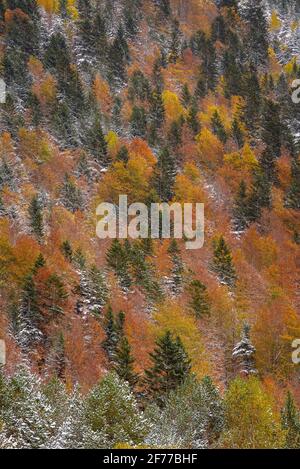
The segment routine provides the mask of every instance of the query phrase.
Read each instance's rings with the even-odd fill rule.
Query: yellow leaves
[[[118,152],[120,145],[119,139],[117,134],[113,131],[109,131],[105,138],[110,156],[115,157],[117,152]]]
[[[186,203],[205,203],[205,198],[204,193],[201,187],[201,180],[200,173],[197,167],[191,163],[185,165],[182,175],[181,173],[176,176],[174,191],[175,195],[174,199],[179,202]]]
[[[75,21],[79,18],[79,13],[76,7],[76,0],[68,0],[67,3],[67,11],[72,20],[76,20]]]
[[[20,152],[23,158],[29,159],[38,163],[44,163],[50,160],[52,156],[51,148],[47,139],[41,132],[32,130],[28,130],[24,128],[20,128],[19,132],[20,146]]]
[[[258,165],[258,161],[254,153],[251,149],[248,143],[246,143],[241,151],[242,152],[236,152],[224,155],[224,162],[228,164],[233,168],[238,170],[240,169],[244,169],[246,168],[251,170],[252,169]]]
[[[277,14],[275,10],[273,10],[271,15],[270,26],[271,31],[275,31],[279,29],[280,29],[282,23],[281,23],[280,19]]]
[[[200,133],[196,138],[198,154],[201,162],[205,164],[212,169],[216,167],[222,161],[223,153],[223,146],[219,139],[207,128],[203,128]]]
[[[98,194],[101,201],[116,203],[119,201],[119,195],[123,194],[127,194],[129,203],[145,201],[149,195],[149,179],[152,173],[152,168],[148,166],[147,162],[145,160],[131,157],[126,165],[122,162],[115,162],[100,184]]]
[[[178,97],[176,94],[168,90],[166,90],[162,93],[162,97],[166,115],[166,119],[169,123],[180,118],[180,116],[185,114],[185,111],[183,106],[182,106]]]
[[[59,0],[37,0],[38,5],[45,9],[46,12],[49,13],[57,13],[59,10]]]
[[[292,32],[295,32],[296,30],[299,26],[299,21],[295,20],[291,23],[291,28]]]
[[[155,325],[151,324],[149,327],[156,336],[159,336],[169,330],[176,336],[180,337],[188,354],[192,360],[193,370],[199,378],[209,374],[210,366],[204,348],[200,332],[198,328],[196,320],[190,315],[184,311],[180,305],[176,302],[169,301],[163,304],[158,311],[154,314]]]
[[[297,63],[297,58],[295,55],[284,67],[286,74],[291,75],[293,72]]]

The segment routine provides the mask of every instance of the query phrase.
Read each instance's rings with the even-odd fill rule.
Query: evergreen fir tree
[[[61,196],[62,202],[66,209],[74,213],[79,210],[83,210],[83,199],[81,191],[71,179],[67,173],[64,178],[64,182],[61,191]]]
[[[195,135],[199,133],[200,131],[200,122],[198,118],[198,108],[197,103],[195,99],[193,99],[192,102],[191,106],[189,108],[187,118],[187,123],[190,128]]]
[[[248,202],[247,187],[244,179],[240,184],[238,192],[235,198],[234,207],[233,209],[234,223],[235,228],[240,232],[244,231],[247,227],[249,222],[249,211]]]
[[[171,290],[174,295],[179,295],[182,290],[182,284],[183,280],[182,277],[184,270],[182,259],[180,254],[180,250],[177,243],[176,239],[172,239],[169,247],[168,252],[171,256],[173,266],[171,272]]]
[[[126,337],[122,337],[118,345],[114,358],[114,370],[122,380],[127,381],[132,389],[137,384],[138,380],[138,375],[134,371],[133,365],[134,359],[131,354],[131,348],[128,341]]]
[[[30,224],[32,231],[35,235],[37,237],[38,241],[41,241],[44,235],[43,213],[41,204],[37,195],[31,199],[31,202],[28,211],[30,220]]]
[[[214,133],[219,139],[221,142],[225,144],[227,141],[227,134],[223,123],[219,114],[217,110],[216,110],[213,115],[211,121],[212,129]]]
[[[142,107],[134,106],[132,110],[132,113],[130,118],[131,132],[134,137],[139,137],[144,138],[146,134],[147,130],[147,119],[145,109]]]
[[[69,241],[67,240],[66,240],[62,243],[61,248],[61,250],[66,260],[68,260],[68,262],[72,262],[73,258],[73,250],[71,245]]]
[[[213,259],[212,266],[213,271],[217,274],[221,282],[231,287],[235,287],[236,278],[237,280],[235,269],[233,263],[231,252],[225,241],[224,236],[219,237],[214,243],[214,255]]]
[[[237,118],[234,118],[231,128],[231,135],[232,137],[236,143],[239,149],[243,147],[245,142],[244,133],[239,122]]]
[[[299,158],[294,158],[292,161],[292,179],[290,187],[286,195],[285,200],[285,205],[286,207],[291,209],[300,210],[300,158],[298,157]]]
[[[154,186],[160,198],[163,202],[167,202],[172,199],[173,193],[173,189],[175,180],[176,170],[174,159],[171,155],[167,147],[165,147],[159,154],[157,163],[154,172]]]
[[[296,407],[294,400],[290,391],[289,391],[287,395],[286,401],[284,406],[281,411],[281,415],[282,427],[286,432],[285,449],[300,449],[300,415],[298,410]]]
[[[107,252],[106,259],[108,264],[115,272],[120,281],[122,287],[126,289],[131,286],[131,278],[129,272],[129,262],[128,255],[119,240],[113,240],[110,248]]]
[[[88,129],[85,141],[85,145],[86,149],[90,152],[96,161],[100,164],[106,166],[109,161],[108,157],[107,144],[103,132],[99,116],[96,116],[94,120],[93,125]]]
[[[187,83],[185,83],[182,88],[181,95],[181,100],[184,106],[187,108],[191,102],[192,97],[190,91],[189,92],[189,87]]]
[[[129,159],[129,152],[126,146],[124,145],[123,145],[118,152],[116,156],[116,160],[119,161],[124,162],[122,163],[127,164]]]
[[[206,315],[210,316],[210,302],[207,291],[207,287],[199,280],[192,280],[188,288],[188,290],[191,299],[189,304],[195,314],[196,318],[199,319]]]
[[[149,369],[145,370],[145,386],[146,396],[150,399],[155,399],[159,404],[163,404],[165,398],[169,393],[171,391],[184,382],[190,374],[191,370],[191,365],[190,360],[179,337],[173,338],[171,332],[167,331],[164,335],[157,340],[155,349],[150,355],[152,361],[152,365]]]
[[[236,365],[237,372],[245,376],[256,374],[257,372],[255,368],[255,362],[254,357],[256,351],[252,344],[250,340],[250,327],[248,324],[244,324],[242,338],[240,342],[235,345],[232,356],[234,361]]]
[[[265,16],[265,9],[264,5],[263,0],[257,0],[255,3],[251,0],[247,0],[243,6],[243,12],[246,20],[249,26],[249,31],[247,41],[250,47],[251,61],[257,66],[266,65],[268,58],[268,27],[267,20]]]
[[[125,37],[123,28],[121,25],[118,30],[117,34],[110,49],[111,68],[113,75],[113,79],[117,78],[119,81],[123,82],[125,78],[126,74],[126,66],[129,62],[130,58],[128,45]]]

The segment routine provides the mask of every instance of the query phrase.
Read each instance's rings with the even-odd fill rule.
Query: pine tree
[[[190,374],[191,370],[191,363],[189,358],[179,337],[173,338],[171,332],[167,331],[164,335],[157,340],[155,349],[150,355],[152,361],[152,365],[149,369],[145,370],[145,388],[146,396],[150,399],[155,399],[159,404],[163,404],[164,398],[168,395],[170,391],[174,389],[185,381]]]
[[[127,164],[129,160],[129,152],[126,146],[124,145],[123,145],[118,152],[116,156],[116,160],[119,161],[124,162],[122,163]]]
[[[121,25],[118,30],[117,35],[114,40],[110,50],[109,56],[111,61],[111,70],[113,74],[112,78],[122,82],[125,80],[126,74],[126,67],[130,60],[129,48],[125,37],[123,28]]]
[[[130,389],[129,384],[121,380],[115,372],[111,372],[104,377],[91,391],[88,395],[85,401],[85,414],[86,422],[95,433],[102,432],[107,436],[109,447],[116,447],[118,444],[134,446],[138,446],[142,443],[147,432],[147,427],[145,419],[142,413],[139,409],[134,396]]]
[[[176,63],[179,57],[180,52],[181,40],[181,34],[179,21],[175,18],[172,22],[171,31],[171,40],[169,56],[169,62],[174,63]]]
[[[294,400],[290,391],[289,391],[287,395],[286,401],[284,406],[281,411],[281,415],[282,427],[286,432],[285,449],[300,449],[300,415],[298,410],[296,407]]]
[[[242,129],[238,119],[236,118],[234,118],[231,128],[231,135],[234,140],[236,143],[239,149],[243,147],[245,142],[244,133]]]
[[[248,219],[250,223],[255,222],[260,218],[263,208],[271,208],[272,201],[271,186],[270,182],[260,167],[254,171],[253,177],[253,181],[249,195],[248,200]]]
[[[129,262],[128,255],[126,251],[118,239],[112,241],[111,246],[107,252],[106,259],[108,264],[115,272],[120,281],[121,285],[124,289],[128,289],[131,285],[132,281],[129,272]]]
[[[252,375],[257,373],[255,366],[255,359],[254,359],[256,351],[250,340],[250,327],[248,324],[244,324],[242,338],[240,342],[236,344],[233,350],[232,357],[236,365],[237,372],[244,376]]]
[[[65,173],[64,181],[63,185],[61,189],[61,196],[62,202],[66,209],[74,213],[79,210],[83,210],[83,199],[81,191],[71,179],[69,175]]]
[[[73,250],[71,245],[69,241],[67,240],[66,240],[62,243],[61,248],[61,250],[66,260],[67,260],[70,262],[72,262],[73,258]]]
[[[225,144],[227,141],[227,134],[225,128],[218,111],[216,109],[211,120],[212,129],[214,133],[219,139],[221,142]]]
[[[267,20],[265,16],[265,8],[263,0],[257,0],[255,3],[251,0],[247,0],[243,6],[243,12],[246,20],[249,26],[249,30],[248,35],[247,42],[250,49],[250,53],[251,61],[257,66],[266,65],[268,58],[268,27]]]
[[[202,282],[198,280],[193,280],[188,287],[188,291],[190,295],[190,300],[189,304],[195,314],[196,318],[199,319],[206,315],[210,316],[210,302],[206,286]]]
[[[195,135],[197,135],[200,131],[200,122],[198,118],[198,109],[197,102],[194,98],[188,110],[187,121],[187,123],[190,128]]]
[[[96,116],[94,120],[93,124],[88,130],[86,135],[85,144],[86,149],[90,152],[96,161],[100,164],[106,166],[109,161],[108,157],[107,144],[103,132],[99,116]]]
[[[122,380],[127,381],[132,389],[137,384],[138,380],[138,375],[134,371],[133,365],[135,361],[131,354],[131,348],[128,341],[126,337],[122,337],[118,345],[114,358],[114,370]]]
[[[233,211],[234,221],[234,225],[236,229],[240,232],[244,231],[247,227],[249,223],[249,213],[247,187],[244,179],[240,184],[238,192],[235,198]]]
[[[181,95],[181,100],[184,106],[187,108],[191,102],[192,97],[189,88],[188,83],[185,83],[182,88]]]
[[[154,173],[154,186],[160,198],[163,202],[167,202],[172,199],[173,193],[173,189],[175,180],[176,170],[175,162],[168,149],[166,147],[158,154],[158,161],[155,168]]]
[[[102,344],[103,348],[106,352],[110,361],[115,363],[117,359],[117,352],[121,342],[124,337],[124,329],[125,315],[122,311],[118,313],[117,317],[115,317],[113,312],[111,306],[109,306],[106,314],[104,320],[104,330],[106,334],[106,337]]]
[[[147,118],[145,110],[143,107],[134,106],[132,110],[132,113],[130,119],[131,132],[134,137],[139,137],[144,138],[146,134],[147,130]]]
[[[233,263],[231,252],[225,241],[224,236],[219,237],[214,243],[214,255],[213,259],[212,266],[213,271],[217,274],[221,282],[229,286],[230,287],[234,287],[237,279],[235,269]]]
[[[31,200],[28,211],[29,214],[30,224],[32,231],[35,235],[37,238],[40,243],[44,235],[44,228],[43,217],[42,206],[37,195],[35,195]]]
[[[171,272],[171,290],[174,295],[179,295],[182,290],[182,284],[183,280],[182,277],[184,270],[183,264],[179,248],[176,239],[172,239],[169,246],[168,251],[171,257],[173,266]]]
[[[292,179],[290,187],[286,195],[285,200],[285,205],[286,207],[291,209],[300,210],[300,159],[299,157],[297,158],[293,158],[292,163]]]
[[[281,141],[282,125],[280,117],[280,110],[279,105],[271,100],[266,100],[264,106],[262,122],[262,137],[264,142],[269,149],[275,159],[280,157],[281,150]]]

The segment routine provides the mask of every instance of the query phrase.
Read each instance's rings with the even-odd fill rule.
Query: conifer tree
[[[116,160],[123,162],[125,164],[127,164],[129,159],[129,152],[126,146],[124,145],[123,145],[118,152],[116,156]]]
[[[214,255],[213,259],[212,266],[213,271],[217,274],[221,282],[231,287],[235,287],[236,277],[237,279],[235,269],[233,263],[231,252],[225,241],[224,236],[219,237],[214,243]]]
[[[102,128],[99,116],[96,116],[92,125],[88,130],[86,136],[85,141],[85,145],[86,149],[90,152],[96,161],[100,164],[106,166],[109,160],[108,157],[107,145]]]
[[[185,381],[190,374],[191,370],[191,363],[189,358],[179,337],[173,338],[171,332],[167,331],[164,335],[157,340],[155,350],[150,354],[152,365],[149,369],[145,370],[145,388],[146,396],[151,399],[155,399],[159,404],[163,404],[164,398],[168,395],[170,391],[174,389]]]
[[[166,147],[158,154],[158,161],[155,168],[154,173],[154,186],[160,198],[164,202],[168,202],[172,198],[176,172],[176,168],[174,159],[171,155],[168,149]]]
[[[114,358],[114,369],[120,378],[125,381],[129,384],[132,389],[138,383],[138,375],[134,371],[133,363],[134,365],[134,359],[131,354],[131,348],[128,341],[125,336],[120,339]]]
[[[113,74],[113,79],[116,79],[122,82],[125,80],[126,74],[126,67],[130,60],[129,48],[125,37],[123,28],[121,25],[118,30],[117,34],[110,49],[110,54],[109,54],[111,61],[111,70]]]
[[[67,240],[66,240],[62,243],[61,248],[61,250],[65,258],[70,262],[72,262],[73,258],[73,250],[71,245],[69,241]]]
[[[240,183],[238,192],[235,198],[234,207],[233,209],[234,223],[235,228],[239,231],[243,231],[247,228],[249,221],[249,213],[248,200],[247,187],[244,180]]]
[[[255,359],[254,359],[256,351],[250,340],[250,327],[248,324],[244,324],[243,330],[242,337],[241,341],[235,345],[232,356],[234,361],[236,365],[237,372],[244,376],[252,375],[257,373],[255,366]]]
[[[207,287],[199,280],[193,280],[188,287],[188,291],[190,295],[190,300],[189,305],[193,310],[197,319],[199,319],[206,315],[210,315],[210,302],[207,291]]]
[[[293,158],[291,166],[292,166],[292,179],[290,187],[286,195],[285,200],[285,204],[287,208],[295,209],[296,210],[300,210],[300,157],[296,158]]]
[[[132,110],[132,113],[130,118],[131,132],[134,137],[140,137],[144,138],[146,134],[147,130],[147,119],[145,109],[142,107],[134,106]]]
[[[248,45],[250,47],[251,61],[257,66],[266,65],[268,58],[268,29],[267,20],[265,16],[265,9],[264,4],[262,0],[257,0],[255,3],[251,0],[247,0],[243,6],[243,12],[246,20],[249,26],[248,39],[247,37]]]
[[[285,449],[300,449],[300,415],[298,409],[297,409],[292,395],[290,391],[288,391],[285,404],[281,411],[281,415],[282,427],[286,432],[285,437]]]
[[[81,191],[71,179],[67,173],[64,178],[64,182],[61,191],[61,197],[63,205],[74,214],[78,210],[83,210],[83,199]]]
[[[170,254],[172,261],[173,266],[171,272],[171,290],[174,295],[179,295],[182,290],[182,284],[183,280],[182,277],[184,270],[183,264],[179,247],[176,239],[172,239],[172,240],[168,249],[168,253]]]
[[[35,195],[31,200],[28,211],[29,214],[30,224],[32,231],[35,235],[37,237],[38,241],[41,241],[44,235],[43,213],[41,204],[37,195]]]
[[[227,140],[227,134],[223,123],[220,116],[219,112],[216,109],[211,120],[212,129],[214,133],[219,139],[221,142],[225,144]]]
[[[129,272],[129,262],[128,255],[126,251],[118,239],[112,241],[111,246],[107,252],[106,259],[108,264],[115,272],[120,281],[122,287],[126,289],[130,287],[132,282]]]
[[[231,130],[231,135],[234,140],[236,143],[239,149],[243,147],[245,142],[244,135],[244,133],[239,122],[237,118],[235,117],[232,123]]]

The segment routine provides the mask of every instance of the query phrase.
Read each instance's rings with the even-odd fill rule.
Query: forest
[[[0,365],[0,449],[259,449],[300,449],[300,349],[295,363],[295,341],[300,342],[300,104],[294,99],[300,77],[300,0],[67,0],[0,0],[0,87],[5,83],[4,98],[0,103],[0,341],[5,345],[6,357]],[[205,204],[205,243],[200,250],[186,250],[186,239],[151,239],[98,239],[96,207],[102,203],[119,204],[119,195],[127,195],[128,203]]]

